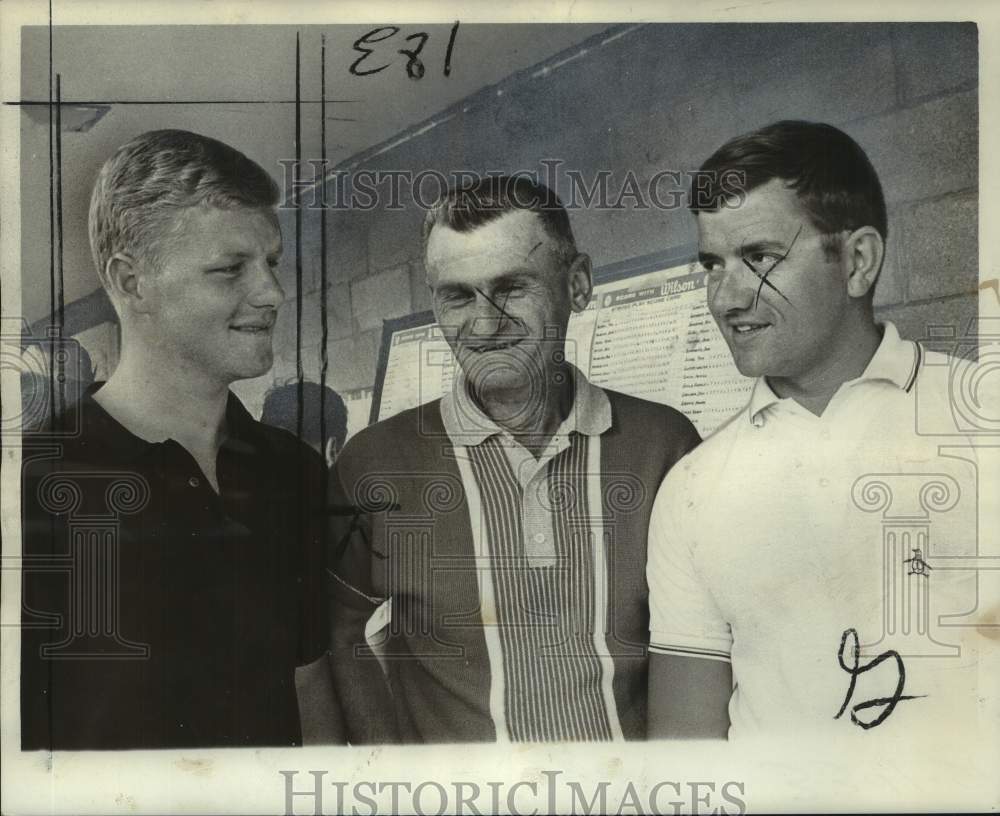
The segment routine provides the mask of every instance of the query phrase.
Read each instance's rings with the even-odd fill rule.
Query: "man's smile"
[[[254,333],[270,331],[271,327],[267,325],[244,325],[242,326],[232,326],[232,330]]]
[[[747,340],[758,336],[765,330],[769,328],[771,324],[763,321],[744,319],[730,320],[725,323],[729,329],[730,336],[739,341]]]
[[[232,324],[228,327],[232,330],[252,334],[270,333],[273,328],[275,323],[275,317],[270,317],[262,319],[259,318],[251,320],[247,320]]]

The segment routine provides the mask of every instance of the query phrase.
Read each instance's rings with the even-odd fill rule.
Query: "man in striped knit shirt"
[[[566,210],[553,192],[524,178],[490,178],[453,191],[427,217],[424,228],[426,266],[436,319],[459,365],[454,385],[448,395],[365,429],[346,446],[333,474],[332,502],[338,509],[331,562],[334,664],[352,741],[524,741],[640,739],[645,737],[648,615],[645,569],[647,525],[656,488],[673,464],[700,441],[692,423],[672,408],[600,389],[571,364],[575,350],[564,341],[570,314],[586,309],[592,290],[590,259],[577,250]],[[386,667],[383,674],[365,638],[366,625]]]

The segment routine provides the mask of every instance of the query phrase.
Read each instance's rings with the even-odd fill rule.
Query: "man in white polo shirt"
[[[711,310],[742,374],[758,377],[748,406],[669,472],[658,493],[651,519],[648,566],[651,611],[649,737],[733,737],[767,733],[915,733],[915,729],[954,720],[975,723],[978,702],[975,664],[977,607],[975,572],[959,557],[975,554],[976,476],[973,463],[939,455],[938,440],[918,435],[915,425],[918,390],[922,408],[947,413],[947,393],[930,388],[927,354],[915,343],[902,340],[893,324],[877,325],[871,300],[884,255],[887,219],[881,184],[866,154],[849,136],[827,124],[782,121],[728,142],[707,161],[691,194]]]

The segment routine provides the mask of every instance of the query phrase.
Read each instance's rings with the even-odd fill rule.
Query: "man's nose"
[[[277,278],[278,266],[273,267],[265,261],[259,261],[255,266],[252,282],[252,289],[249,301],[252,305],[259,307],[267,307],[276,309],[285,301],[285,293]]]
[[[745,311],[750,309],[753,305],[759,280],[741,261],[726,265],[724,270],[710,274],[708,286],[709,298],[709,307],[714,314],[724,314],[735,311]]]
[[[469,333],[473,335],[490,336],[500,333],[508,327],[509,319],[503,310],[502,301],[498,302],[485,294],[477,292],[475,300],[472,306],[472,312],[468,317]]]

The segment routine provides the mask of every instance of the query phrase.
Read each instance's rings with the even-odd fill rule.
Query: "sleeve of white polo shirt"
[[[697,546],[698,506],[689,502],[690,478],[689,463],[683,461],[668,474],[658,491],[651,516],[648,540],[647,575],[650,615],[650,651],[659,654],[696,657],[726,661],[730,660],[732,641],[731,628],[718,608],[711,590],[699,572],[693,550]]]

